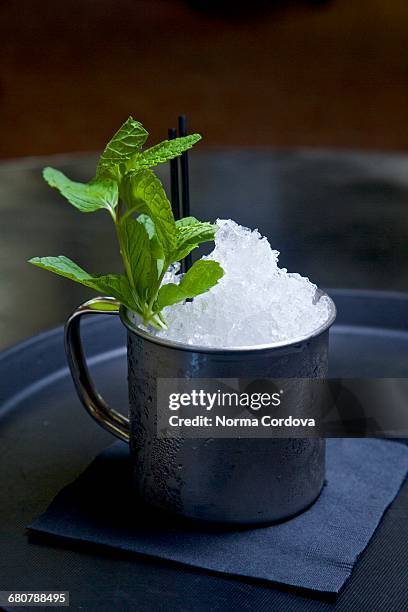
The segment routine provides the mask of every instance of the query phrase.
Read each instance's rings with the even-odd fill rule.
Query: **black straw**
[[[173,158],[175,159],[170,160],[170,170],[171,192],[171,202],[173,214],[176,220],[180,219],[181,215],[180,204],[179,183],[178,162],[177,158]],[[177,137],[177,132],[176,128],[169,128],[168,133],[169,141]]]
[[[181,156],[180,160],[181,178],[181,203],[180,200],[179,178],[178,163],[178,159],[174,158],[170,162],[171,196],[171,203],[173,214],[176,220],[181,218],[190,216],[189,172],[188,159],[188,155],[185,151]],[[182,137],[187,135],[187,121],[184,115],[178,116],[178,136]],[[181,263],[181,271],[185,272],[191,267],[192,263],[191,253]],[[174,128],[168,128],[168,138],[171,140],[177,137],[177,130]]]
[[[182,198],[182,217],[190,216],[189,180],[188,155],[188,152],[183,152],[181,156],[180,162],[181,168],[181,176]],[[178,119],[179,131],[179,137],[187,136],[187,124],[185,115],[180,115]]]
[[[190,216],[190,205],[189,182],[188,152],[183,152],[180,159],[181,173],[181,216],[186,217]],[[179,137],[187,136],[187,123],[185,115],[180,115],[178,119]],[[183,262],[182,270],[185,272],[191,268],[192,262],[191,254],[186,256]]]

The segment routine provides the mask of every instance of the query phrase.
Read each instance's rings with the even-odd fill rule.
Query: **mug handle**
[[[65,325],[65,349],[70,370],[80,400],[93,419],[106,430],[122,440],[129,443],[130,437],[130,426],[129,419],[110,407],[98,392],[91,378],[84,353],[80,332],[80,320],[85,315],[104,314],[119,315],[120,303],[112,297],[98,297],[81,304],[68,318]]]

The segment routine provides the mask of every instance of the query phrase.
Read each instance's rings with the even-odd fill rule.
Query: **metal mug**
[[[270,438],[266,439],[242,438],[193,439],[157,437],[157,415],[155,406],[158,378],[323,378],[327,376],[329,328],[335,320],[336,308],[330,297],[330,311],[328,320],[311,334],[293,341],[274,343],[268,345],[227,349],[191,346],[155,337],[137,326],[125,308],[111,298],[96,298],[81,305],[67,320],[65,331],[65,343],[69,366],[79,397],[89,413],[102,427],[129,444],[136,488],[142,499],[153,506],[183,517],[218,523],[239,524],[267,523],[286,519],[309,507],[320,494],[325,479],[325,440],[320,438],[298,439]],[[117,314],[127,329],[128,352],[129,418],[110,408],[94,387],[86,363],[80,337],[80,321],[83,316],[93,314]],[[100,306],[108,301],[113,309],[108,312]],[[325,294],[317,289],[317,298]]]

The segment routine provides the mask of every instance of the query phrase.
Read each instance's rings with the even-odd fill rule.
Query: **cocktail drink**
[[[176,220],[162,185],[151,168],[180,154],[200,139],[199,135],[188,136],[143,149],[147,134],[142,125],[130,118],[108,144],[99,161],[95,178],[86,184],[76,183],[50,167],[43,172],[47,182],[82,212],[106,211],[112,216],[123,261],[123,274],[90,274],[65,256],[34,258],[32,263],[94,289],[103,295],[79,307],[67,321],[66,342],[68,360],[79,396],[89,413],[106,429],[129,444],[134,468],[134,485],[145,502],[188,518],[227,523],[263,523],[287,518],[309,506],[319,495],[324,481],[324,440],[317,437],[305,439],[200,438],[161,435],[158,424],[160,379],[223,379],[234,378],[295,379],[324,378],[327,374],[328,330],[335,317],[334,303],[306,278],[278,267],[278,252],[273,250],[265,237],[230,220],[219,220],[215,223],[203,222],[191,216]],[[111,409],[94,387],[87,368],[80,340],[80,318],[95,313],[118,314],[128,331],[129,418]],[[211,254],[198,259],[187,271],[180,272],[180,262],[202,243],[214,241],[215,247]]]

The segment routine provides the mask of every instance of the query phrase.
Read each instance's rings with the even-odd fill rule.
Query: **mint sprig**
[[[189,217],[175,221],[171,207],[161,182],[150,168],[180,155],[201,139],[199,133],[164,142],[142,151],[148,135],[142,124],[130,117],[108,143],[98,162],[95,178],[88,183],[80,183],[71,180],[58,170],[46,167],[43,172],[44,179],[51,187],[55,188],[79,211],[88,213],[106,209],[113,220],[124,267],[124,274],[91,275],[66,256],[32,258],[30,263],[115,298],[127,308],[140,316],[145,324],[160,329],[167,327],[162,311],[165,307],[206,292],[223,276],[223,270],[217,262],[208,260],[197,261],[182,278],[179,284],[162,284],[164,276],[170,265],[181,260],[202,243],[214,240],[217,226]]]

